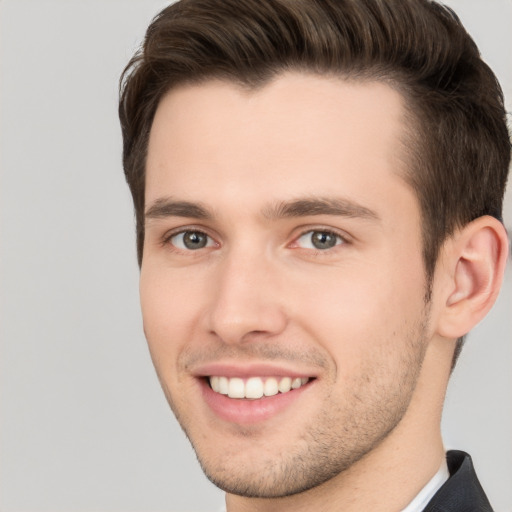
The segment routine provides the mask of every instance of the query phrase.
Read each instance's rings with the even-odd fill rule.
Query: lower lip
[[[248,425],[264,421],[280,413],[286,409],[306,391],[311,386],[312,381],[301,387],[290,391],[286,393],[282,393],[269,397],[263,397],[260,399],[232,399],[227,396],[213,391],[205,379],[201,379],[201,386],[204,399],[212,411],[220,418],[228,422],[243,425]]]

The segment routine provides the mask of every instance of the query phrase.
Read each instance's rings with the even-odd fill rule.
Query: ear
[[[460,230],[446,242],[443,248],[441,271],[442,291],[439,298],[442,302],[437,331],[444,338],[456,339],[468,333],[489,311],[497,298],[502,283],[509,250],[507,233],[502,223],[493,217],[485,216],[476,219]]]

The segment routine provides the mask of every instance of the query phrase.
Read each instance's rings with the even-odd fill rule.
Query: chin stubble
[[[219,488],[231,494],[254,498],[281,498],[302,493],[319,486],[341,474],[378,446],[396,427],[406,413],[418,379],[426,349],[428,306],[422,321],[412,330],[408,348],[403,350],[397,373],[392,381],[385,375],[386,369],[368,361],[357,378],[345,385],[353,391],[346,394],[344,403],[338,403],[327,395],[324,399],[325,408],[319,415],[305,423],[300,437],[284,448],[282,453],[265,449],[265,437],[257,428],[234,426],[229,433],[246,440],[251,453],[257,453],[257,458],[252,460],[246,455],[235,450],[231,454],[228,449],[223,455],[210,458],[202,453],[201,443],[208,443],[208,439],[195,439],[183,419],[187,414],[181,415],[162,378],[160,380],[168,401],[182,428],[192,444],[199,462],[207,478]],[[271,355],[279,357],[274,346]],[[389,349],[393,350],[393,340],[389,340]],[[334,369],[333,383],[337,380]],[[387,389],[383,389],[382,382],[386,383]],[[288,356],[297,358],[296,354]]]

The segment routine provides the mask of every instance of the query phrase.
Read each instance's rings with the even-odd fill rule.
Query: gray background
[[[120,72],[139,43],[150,19],[167,3],[155,0],[3,0],[0,4],[0,156],[1,311],[0,328],[0,508],[1,512],[144,511],[216,511],[223,502],[222,494],[204,479],[192,452],[166,404],[154,374],[142,332],[138,298],[132,210],[120,163],[121,143],[116,111],[117,83]],[[512,321],[512,271],[508,267],[507,282],[497,305],[486,320],[472,332],[450,385],[443,426],[446,445],[471,451],[482,482],[498,512],[512,512]],[[511,32],[512,4],[511,0],[453,0],[446,3],[455,7],[478,43],[485,57],[499,76],[510,102],[512,95]],[[512,196],[508,194],[506,219],[512,220]]]

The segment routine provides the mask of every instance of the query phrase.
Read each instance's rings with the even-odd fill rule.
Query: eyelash
[[[215,242],[214,238],[204,231],[200,229],[192,228],[182,228],[178,231],[175,231],[167,234],[162,241],[162,245],[166,246],[170,246],[173,250],[180,251],[191,252],[195,252],[202,248],[210,247],[213,245],[220,245]],[[184,235],[188,233],[202,235],[208,238],[207,245],[198,249],[193,249],[181,248],[172,243],[172,239],[180,235]],[[214,241],[214,244],[209,244]]]
[[[331,229],[321,228],[313,228],[302,232],[296,237],[292,243],[292,247],[294,246],[298,248],[310,251],[314,251],[315,254],[326,255],[324,254],[336,249],[335,248],[348,243],[347,237]],[[315,233],[325,235],[331,236],[335,238],[335,242],[333,246],[324,248],[311,247],[305,248],[298,245],[300,240],[305,237],[309,237],[310,244],[314,246],[312,238]]]
[[[316,227],[314,228],[309,228],[299,233],[288,246],[293,249],[304,250],[320,256],[325,255],[340,246],[346,245],[350,242],[347,236],[329,228]],[[213,237],[203,230],[191,227],[189,228],[182,228],[178,231],[174,231],[165,235],[162,241],[162,245],[170,247],[173,251],[190,253],[197,252],[201,249],[208,248],[216,246],[220,246]],[[321,249],[312,247],[306,248],[298,246],[298,241],[302,238],[308,235],[312,236],[315,233],[320,233],[336,237],[336,242],[334,246]],[[197,234],[207,237],[207,241],[205,246],[194,249],[178,247],[171,240],[180,235],[185,235],[186,233]]]

